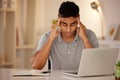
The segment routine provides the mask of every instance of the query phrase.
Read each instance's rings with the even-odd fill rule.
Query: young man
[[[32,62],[32,68],[35,69],[42,69],[45,65],[48,58],[51,60],[52,64],[52,69],[67,70],[77,70],[79,66],[79,62],[81,58],[81,54],[83,49],[86,48],[94,48],[98,47],[98,41],[96,35],[91,30],[87,29],[86,28],[80,21],[79,8],[74,2],[67,1],[62,3],[59,9],[58,20],[51,28],[51,31],[44,34],[42,36],[40,39],[38,46],[37,51],[33,56],[31,60]],[[57,30],[58,26],[60,26],[60,30]]]

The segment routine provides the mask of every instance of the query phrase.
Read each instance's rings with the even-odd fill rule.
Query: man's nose
[[[68,33],[69,32],[71,31],[71,27],[69,25],[67,28]]]

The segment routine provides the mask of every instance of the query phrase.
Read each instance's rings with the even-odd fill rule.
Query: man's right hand
[[[58,26],[60,29],[60,25],[58,24],[60,24],[60,20],[58,18],[58,21],[54,24],[53,25],[51,28],[51,31],[49,39],[54,40],[57,36],[58,38],[59,33],[60,35],[61,30],[59,29],[58,31]]]

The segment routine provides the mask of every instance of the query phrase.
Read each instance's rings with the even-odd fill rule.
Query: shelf
[[[120,41],[118,40],[99,40],[99,46],[102,47],[119,47],[120,49]]]
[[[0,11],[6,11],[4,9],[0,9]]]
[[[16,49],[34,49],[36,47],[33,45],[22,45],[24,46],[20,45],[22,46],[17,46]]]
[[[12,67],[14,65],[11,63],[6,63],[8,62],[4,63],[0,63],[0,67]]]
[[[35,33],[36,15],[36,4],[35,6],[36,0],[1,0],[4,1],[14,1],[13,3],[3,7],[4,6],[0,7],[0,44],[3,44],[1,45],[0,46],[0,53],[3,53],[6,62],[2,63],[0,63],[0,67],[8,67],[6,68],[13,67],[17,67],[21,66],[21,68],[28,68],[30,67],[31,69],[31,62],[29,61],[31,58],[31,56],[34,52],[35,44],[34,46]],[[21,41],[23,39],[24,42],[23,46],[20,42],[18,46],[16,46],[17,38],[18,36],[20,40],[17,41]],[[17,34],[16,27],[19,27],[19,31],[17,36]],[[22,35],[22,38],[21,38],[21,36],[18,35]],[[19,33],[22,32],[21,34]],[[28,53],[30,54],[25,54]]]
[[[111,44],[115,43],[113,44],[119,44],[120,46],[120,40],[99,40],[99,43],[113,43]]]
[[[0,11],[5,11],[8,12],[6,11],[11,12],[15,11],[15,9],[9,9],[11,8],[7,9],[2,9],[1,7]]]
[[[5,10],[10,12],[12,11],[15,11],[15,9],[7,9]]]

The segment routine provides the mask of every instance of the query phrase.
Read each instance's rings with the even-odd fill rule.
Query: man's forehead
[[[67,23],[73,23],[77,21],[77,18],[73,17],[69,17],[65,18],[61,17],[59,18],[60,20],[60,22]]]
[[[59,19],[64,19],[62,20],[67,19],[76,19],[78,17],[59,17]]]

